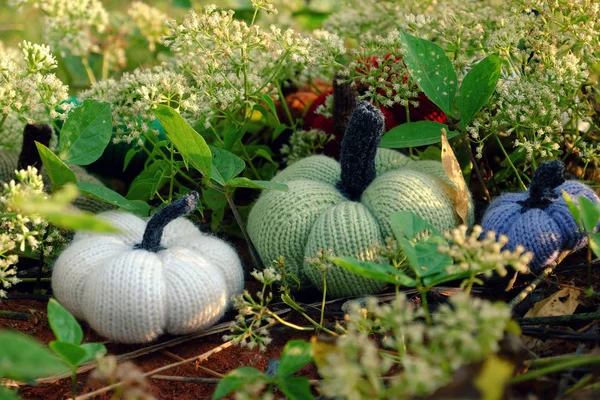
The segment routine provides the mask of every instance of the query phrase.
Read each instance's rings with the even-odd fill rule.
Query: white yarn
[[[90,232],[78,232],[69,247],[60,255],[53,269],[52,286],[56,299],[75,316],[88,322],[90,326],[100,334],[116,342],[129,343],[139,343],[150,342],[163,333],[184,334],[204,329],[218,321],[230,305],[230,298],[242,291],[244,282],[243,271],[239,257],[233,248],[224,241],[203,233],[185,218],[178,218],[170,222],[164,229],[161,244],[165,249],[156,253],[140,249],[133,249],[134,245],[141,242],[146,225],[145,221],[129,213],[110,211],[97,215],[118,228],[121,232],[110,234],[101,234]]]

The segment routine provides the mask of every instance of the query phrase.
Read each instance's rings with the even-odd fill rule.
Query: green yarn
[[[445,173],[441,163],[434,161],[415,161],[393,150],[378,149],[375,160],[376,177],[363,193],[360,202],[348,201],[334,186],[340,181],[340,165],[335,160],[322,156],[314,156],[298,161],[278,174],[273,180],[288,184],[288,192],[264,191],[249,214],[248,231],[265,265],[269,265],[280,256],[284,256],[288,272],[294,274],[300,281],[303,287],[308,281],[322,290],[322,272],[304,260],[308,257],[313,258],[319,250],[332,250],[335,256],[349,256],[371,261],[374,257],[373,247],[383,245],[385,237],[393,236],[388,217],[399,210],[412,212],[428,221],[437,229],[443,232],[453,229],[460,223],[453,202],[453,186]],[[338,266],[330,265],[326,271],[327,292],[330,297],[338,297],[374,293],[382,288],[383,284],[350,273]],[[469,209],[469,223],[473,222],[473,204]]]

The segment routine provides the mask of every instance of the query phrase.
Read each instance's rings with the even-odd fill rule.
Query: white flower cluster
[[[108,25],[108,14],[104,8],[101,0],[11,0],[12,5],[19,6],[28,4],[40,10],[44,16],[44,31],[46,38],[51,44],[54,49],[59,51],[62,56],[73,55],[87,58],[92,52],[100,52],[94,36],[105,31]]]
[[[449,241],[447,246],[439,246],[439,253],[451,255],[455,263],[447,268],[449,274],[455,274],[468,271],[488,277],[495,271],[501,276],[505,276],[507,272],[506,266],[510,266],[516,271],[523,273],[529,273],[528,265],[534,256],[531,252],[526,252],[522,246],[517,246],[514,251],[503,249],[508,242],[508,236],[500,235],[497,239],[495,233],[490,231],[482,238],[482,227],[478,225],[474,226],[470,234],[467,234],[467,225],[462,225],[444,235]]]
[[[0,198],[0,209],[4,215],[0,220],[0,299],[6,294],[4,290],[17,283],[15,264],[18,262],[18,256],[15,251],[23,252],[27,247],[35,251],[40,245],[40,238],[46,231],[48,226],[47,222],[36,216],[23,215],[15,212],[11,206],[13,199],[18,196],[22,197],[32,193],[39,194],[43,193],[43,181],[36,168],[28,167],[27,170],[14,171],[19,182],[16,184],[15,180],[5,183]]]
[[[330,142],[334,140],[335,136],[317,129],[312,129],[308,131],[302,130],[297,130],[292,133],[289,140],[289,144],[284,144],[280,150],[281,154],[285,156],[285,160],[288,166],[301,159],[317,153],[325,147]]]
[[[482,360],[488,355],[499,351],[499,343],[511,318],[510,308],[505,303],[492,303],[486,300],[472,298],[463,292],[451,297],[449,303],[441,306],[432,316],[432,325],[423,323],[423,312],[412,305],[403,294],[399,294],[390,304],[379,305],[375,298],[366,298],[366,308],[354,301],[348,313],[346,333],[338,338],[336,347],[324,353],[324,363],[319,364],[319,372],[323,379],[321,388],[326,396],[359,399],[370,397],[385,399],[407,398],[428,395],[451,380],[454,372],[463,365]],[[400,368],[400,372],[395,372],[388,383],[383,382],[383,376],[388,376],[396,362]],[[383,335],[380,349],[370,337],[371,334]],[[398,357],[389,357],[391,351]]]
[[[245,120],[253,106],[261,102],[264,94],[276,97],[284,79],[294,75],[291,71],[296,71],[315,61],[315,54],[311,49],[311,41],[290,29],[284,31],[272,25],[268,31],[255,24],[250,24],[234,18],[232,10],[227,11],[217,10],[217,6],[211,5],[205,7],[201,14],[190,11],[179,25],[174,19],[167,22],[170,32],[164,39],[166,45],[170,47],[175,54],[179,67],[191,80],[195,88],[202,118],[206,127],[210,127],[215,120],[222,119]],[[257,1],[256,6],[266,7],[271,2]]]
[[[0,147],[11,150],[21,147],[22,133],[25,123],[48,123],[55,119],[65,119],[72,106],[64,102],[68,97],[68,86],[62,83],[56,75],[50,71],[57,67],[56,61],[48,46],[35,44],[25,41],[19,45],[21,53],[14,51],[0,52],[0,133]]]
[[[152,52],[156,50],[156,44],[163,44],[162,37],[168,33],[168,28],[164,23],[168,18],[167,14],[154,7],[148,5],[141,1],[134,1],[128,11],[129,16],[132,18],[140,32],[149,43],[149,48]]]
[[[152,110],[159,104],[168,105],[178,110],[192,120],[200,107],[195,94],[183,75],[172,71],[165,65],[148,69],[137,69],[130,73],[124,73],[120,80],[110,79],[100,81],[79,96],[82,101],[89,98],[110,103],[115,133],[113,140],[116,143],[122,142],[143,144],[143,135],[152,131],[156,134],[159,132],[150,126],[155,119]]]

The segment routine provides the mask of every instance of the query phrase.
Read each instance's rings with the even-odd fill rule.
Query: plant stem
[[[503,153],[505,157],[505,158],[513,170],[521,186],[522,190],[527,190],[526,186],[523,182],[520,176],[518,171],[510,158],[501,142],[500,137],[496,134],[492,136],[494,136]]]
[[[286,321],[271,311],[267,311],[268,314],[275,319],[280,323],[287,326],[297,330],[304,331],[313,331],[316,329],[312,327],[302,327]]]
[[[82,57],[81,60],[89,80],[90,84],[93,85],[97,83],[97,81],[87,58],[88,57]]]
[[[326,275],[325,271],[322,272],[323,276],[323,294],[322,298],[321,311],[319,324],[322,326],[323,324],[325,308],[326,299],[327,287]]]
[[[263,270],[265,266],[263,266],[257,251],[247,231],[245,224],[238,211],[229,193],[221,188],[211,184],[211,188],[212,188],[221,192],[224,194],[236,220],[248,245],[251,257],[254,265],[256,269]]]
[[[8,116],[8,114],[2,114],[2,119],[0,119],[0,129],[2,128]]]
[[[277,82],[276,86],[281,104],[284,109],[289,122],[289,126],[293,129],[295,126],[295,121],[294,121],[290,111],[286,100],[281,88],[281,83]],[[275,117],[278,118],[277,114]]]
[[[428,307],[427,293],[427,289],[423,288],[418,289],[421,300],[421,305],[423,309],[425,314],[425,318],[427,325],[431,325],[432,322],[431,319],[430,313]]]
[[[241,141],[241,138],[240,140],[240,146],[245,157],[251,169],[258,180],[260,180],[262,179],[259,173],[253,164],[251,159],[250,158],[244,145]]]
[[[600,363],[600,356],[582,356],[575,359],[569,360],[537,370],[526,373],[515,377],[510,380],[510,384],[514,384],[523,382],[567,369],[584,366],[586,365]]]
[[[74,400],[77,396],[77,368],[73,368],[72,371],[72,397]]]
[[[478,181],[486,197],[487,202],[490,203],[491,201],[491,197],[489,192],[484,181],[477,161],[473,154],[470,143],[468,138],[465,138],[465,144],[470,159]]]

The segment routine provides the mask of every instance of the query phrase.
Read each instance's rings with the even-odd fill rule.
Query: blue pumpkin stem
[[[338,190],[350,200],[359,201],[363,192],[376,177],[375,158],[379,142],[384,132],[384,117],[380,110],[368,102],[362,101],[357,106],[351,116],[342,141],[340,157],[341,173],[341,180],[337,183]]]
[[[135,246],[136,249],[141,249],[153,252],[157,252],[163,249],[160,243],[162,239],[164,229],[172,220],[190,213],[195,210],[199,197],[198,192],[194,191],[174,201],[157,212],[153,216],[148,223],[144,232],[143,238],[141,243]]]
[[[558,198],[558,195],[554,189],[565,182],[564,173],[565,166],[560,160],[555,160],[550,162],[543,162],[533,174],[531,183],[529,189],[529,198],[518,203],[523,206],[521,212],[525,212],[529,209],[534,208],[544,209],[550,205],[554,199]]]

